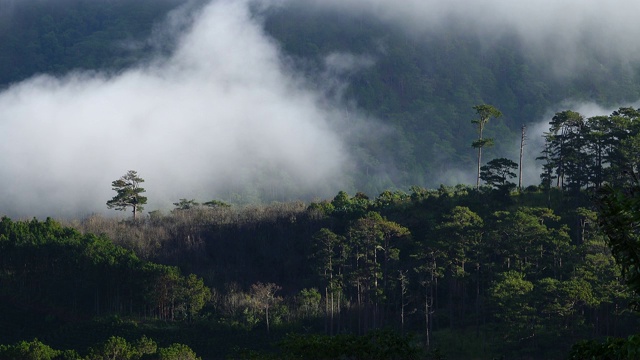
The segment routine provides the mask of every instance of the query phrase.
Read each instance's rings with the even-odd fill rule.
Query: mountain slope
[[[571,47],[560,53],[537,52],[516,32],[505,31],[491,35],[455,19],[441,26],[417,30],[373,16],[368,12],[334,6],[311,6],[307,1],[285,2],[280,6],[263,6],[250,2],[253,22],[259,24],[278,50],[283,71],[317,94],[330,117],[337,114],[332,131],[340,137],[351,164],[343,170],[348,181],[335,181],[350,192],[361,191],[374,195],[388,188],[406,188],[412,185],[432,186],[473,182],[475,154],[470,145],[477,135],[471,122],[475,117],[472,106],[484,103],[495,105],[505,115],[487,124],[486,135],[495,138],[496,146],[485,151],[485,161],[501,156],[516,160],[521,125],[548,121],[553,113],[580,102],[590,102],[609,107],[626,106],[640,98],[639,62],[634,58],[604,52],[585,36],[577,38]],[[165,61],[199,18],[202,2],[186,3],[180,0],[138,1],[33,0],[29,1],[0,0],[0,89],[5,89],[37,74],[60,76],[73,72],[115,74]],[[340,189],[330,188],[322,194],[310,194],[291,184],[301,180],[274,166],[253,172],[261,179],[249,179],[227,191],[229,199],[238,191],[255,192],[250,198],[265,201],[333,194]],[[578,57],[574,65],[559,72],[557,63],[566,57]],[[535,158],[540,150],[531,146],[527,150],[529,158]],[[228,170],[226,177],[238,177],[234,170]],[[202,188],[219,188],[207,182]],[[530,133],[528,138],[536,138],[540,134]]]

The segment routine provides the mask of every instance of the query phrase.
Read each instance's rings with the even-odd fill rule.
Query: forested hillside
[[[134,342],[144,335],[165,343],[175,338],[206,358],[231,357],[310,356],[310,343],[325,342],[319,359],[337,358],[354,349],[341,342],[359,342],[359,354],[392,351],[379,358],[392,358],[401,352],[412,358],[524,357],[565,359],[573,344],[610,337],[625,337],[637,331],[637,277],[633,271],[637,239],[634,214],[635,201],[616,195],[601,203],[605,218],[598,215],[595,200],[614,187],[631,191],[637,188],[638,110],[623,108],[609,115],[586,118],[573,110],[554,115],[547,137],[542,185],[517,190],[508,162],[490,161],[480,175],[489,186],[477,188],[461,185],[431,190],[414,186],[410,193],[389,190],[371,198],[362,192],[350,195],[342,190],[330,200],[237,207],[216,200],[202,205],[194,199],[179,199],[171,213],[153,212],[149,218],[125,221],[95,215],[69,223],[75,230],[50,220],[15,222],[3,217],[0,232],[3,306],[20,314],[38,313],[48,321],[26,317],[28,332],[3,334],[9,341],[28,340],[32,335],[55,349],[72,349],[91,359],[96,345],[111,335],[131,350],[132,360],[141,350]],[[105,331],[75,339],[79,330],[98,326]],[[626,351],[621,340],[602,351]],[[1,328],[12,329],[18,319],[8,316]],[[280,350],[267,345],[273,339],[285,340]],[[376,348],[380,341],[396,344],[393,350]],[[285,332],[314,334],[283,337]],[[379,329],[392,329],[393,333],[378,333]],[[174,332],[161,324],[173,323]]]
[[[178,0],[0,0],[0,131],[0,148],[6,153],[0,171],[0,359],[325,359],[546,359],[621,358],[638,351],[640,278],[637,273],[640,212],[640,110],[632,105],[640,98],[640,61],[603,52],[586,37],[578,37],[579,63],[559,71],[557,64],[534,54],[520,35],[506,31],[492,37],[454,20],[418,31],[362,10],[297,2],[220,2],[220,7]],[[111,184],[117,196],[99,200],[99,209],[133,210],[132,220],[81,211],[109,188],[103,168],[136,168]],[[3,216],[19,206],[34,214],[41,207],[61,212],[42,219]],[[566,106],[588,101],[618,110],[593,116]],[[530,161],[523,167],[531,175],[521,187],[517,146],[521,140]],[[521,137],[521,125],[545,121],[544,133]],[[164,197],[165,207],[147,207],[156,197]],[[308,147],[333,148],[328,152],[307,152]]]
[[[473,169],[474,153],[470,148],[476,129],[469,122],[474,119],[472,105],[491,103],[505,115],[486,128],[487,136],[496,139],[495,147],[486,150],[490,157],[503,157],[515,160],[518,155],[514,145],[519,139],[521,125],[547,121],[544,117],[564,109],[563,101],[590,102],[614,108],[626,106],[640,98],[639,63],[633,59],[605,56],[587,44],[575,44],[587,50],[576,72],[560,76],[548,63],[529,53],[519,36],[506,34],[490,41],[481,34],[462,30],[455,21],[447,28],[418,35],[409,32],[404,28],[359,13],[311,7],[302,3],[253,9],[263,21],[265,31],[277,41],[287,64],[305,76],[318,90],[352,108],[355,117],[362,115],[383,123],[393,130],[372,139],[371,131],[349,131],[349,152],[355,157],[354,168],[349,171],[353,191],[377,193],[389,188],[407,189],[413,185],[433,187],[443,183],[452,185],[466,178],[455,171]],[[95,70],[115,72],[152,60],[160,54],[170,52],[179,35],[163,33],[167,12],[180,6],[182,1],[91,1],[69,0],[62,2],[40,1],[23,2],[2,0],[0,4],[4,14],[0,32],[0,86],[5,86],[40,73],[59,75],[78,70]],[[183,13],[198,12],[200,7],[192,4]],[[536,157],[541,149],[528,149],[529,158]],[[268,192],[258,189],[266,200]]]
[[[506,357],[565,358],[572,344],[584,339],[600,339],[606,336],[626,336],[637,330],[638,318],[628,307],[636,297],[626,288],[587,197],[554,189],[549,193],[532,188],[520,195],[506,196],[500,191],[459,186],[434,190],[415,188],[411,193],[387,192],[370,199],[363,194],[338,193],[332,200],[307,205],[298,203],[242,208],[226,207],[180,206],[171,213],[146,220],[122,221],[94,216],[72,225],[88,235],[83,235],[50,220],[19,222],[3,219],[0,240],[3,249],[2,306],[9,313],[1,320],[5,344],[36,338],[56,350],[74,350],[84,357],[99,349],[111,335],[121,340],[119,347],[132,347],[144,335],[165,347],[175,342],[185,344],[203,358],[251,358],[240,350],[276,352],[278,358],[299,350],[304,358],[312,358],[305,337],[289,339],[287,347],[278,351],[267,345],[287,333],[339,335],[315,352],[316,359],[338,358],[341,351],[375,351],[366,340],[354,350],[356,339],[340,340],[344,334],[363,335],[382,327],[412,336],[410,340],[390,340],[397,346],[379,358],[392,358],[397,351],[429,350],[426,358],[438,358],[439,353],[451,359]],[[9,330],[24,323],[25,329],[17,333]],[[180,266],[183,274],[196,273],[185,277],[172,266]],[[308,338],[313,343],[329,339]],[[338,345],[347,340],[352,346]]]
[[[183,2],[179,0],[145,1],[90,1],[75,0],[53,1],[29,1],[1,0],[0,5],[0,83],[3,87],[37,74],[47,74],[62,75],[71,71],[86,70],[104,70],[117,71],[145,60],[145,56],[152,48],[148,41],[156,24],[172,9]]]

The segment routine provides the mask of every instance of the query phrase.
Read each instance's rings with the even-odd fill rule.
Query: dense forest
[[[370,144],[364,134],[352,134],[351,143],[359,157],[351,186],[324,200],[270,202],[240,204],[225,200],[177,198],[173,208],[141,213],[146,197],[120,203],[121,182],[112,182],[118,195],[106,204],[119,210],[135,210],[132,220],[93,214],[77,218],[16,220],[3,216],[0,228],[0,359],[479,359],[504,358],[541,359],[625,358],[637,354],[640,286],[637,225],[640,221],[639,167],[640,110],[629,106],[596,117],[565,109],[548,116],[543,148],[526,148],[536,154],[542,169],[532,185],[519,183],[522,168],[511,146],[520,139],[521,126],[547,116],[548,109],[569,98],[611,105],[640,98],[637,63],[589,57],[599,71],[558,79],[523,51],[517,37],[504,36],[487,48],[476,36],[450,29],[425,38],[408,35],[404,29],[362,15],[294,6],[253,9],[263,22],[265,31],[279,43],[288,64],[321,88],[326,57],[340,51],[374,56],[376,61],[348,75],[337,97],[395,130],[381,141]],[[173,39],[158,25],[181,1],[0,0],[0,90],[40,73],[60,75],[79,70],[115,73],[171,52],[174,42],[158,43],[158,37]],[[436,185],[453,161],[474,174],[477,166],[478,185]],[[203,2],[194,1],[180,11],[197,12]]]
[[[6,354],[31,346],[45,348],[59,358],[98,358],[109,351],[129,349],[125,359],[135,359],[172,348],[207,358],[227,357],[238,358],[301,357],[332,358],[490,358],[494,357],[567,358],[574,343],[575,357],[600,345],[583,341],[634,335],[640,320],[633,309],[637,301],[634,272],[625,267],[625,257],[635,253],[615,236],[637,241],[632,216],[626,226],[617,212],[635,207],[602,195],[613,189],[631,189],[636,182],[640,111],[624,107],[610,115],[587,118],[572,110],[559,113],[552,118],[545,148],[540,155],[546,162],[540,185],[517,189],[509,162],[489,161],[480,174],[486,184],[478,188],[462,185],[431,190],[414,186],[410,192],[384,191],[372,199],[363,193],[350,195],[342,190],[331,200],[238,207],[217,200],[201,204],[194,199],[179,199],[170,213],[154,212],[145,219],[118,220],[97,215],[63,224],[52,220],[13,221],[5,217],[1,223],[3,308],[7,309],[3,323]]]

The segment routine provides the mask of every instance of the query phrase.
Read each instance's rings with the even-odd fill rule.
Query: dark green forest
[[[153,212],[145,219],[117,220],[96,215],[74,221],[13,221],[5,217],[0,224],[2,300],[2,337],[7,345],[0,349],[0,357],[44,348],[54,358],[99,358],[118,351],[122,359],[153,358],[168,349],[206,358],[409,358],[581,358],[585,354],[619,354],[633,348],[639,320],[636,312],[639,284],[637,274],[637,163],[640,111],[623,107],[608,116],[585,117],[574,111],[559,112],[551,119],[545,149],[540,153],[545,162],[540,185],[517,189],[514,174],[502,169],[510,163],[490,161],[480,175],[487,184],[479,188],[463,185],[433,189],[413,187],[410,192],[386,191],[376,196],[339,192],[333,199],[308,203],[297,202],[239,207],[216,201],[200,204],[197,200],[180,199],[170,213]]]
[[[175,208],[125,220],[95,214],[76,219],[15,220],[2,216],[0,226],[0,359],[546,359],[637,358],[638,345],[640,279],[638,275],[640,206],[640,110],[625,106],[610,114],[588,117],[568,109],[550,116],[543,148],[526,150],[538,154],[542,170],[534,185],[518,186],[518,166],[510,144],[519,138],[521,125],[539,120],[550,106],[569,98],[611,105],[640,98],[639,65],[594,57],[584,61],[602,65],[599,71],[558,79],[522,51],[518,38],[506,36],[488,48],[476,37],[453,30],[421,38],[363,16],[293,7],[273,8],[262,14],[266,31],[279,42],[290,65],[320,83],[324,56],[340,50],[368,54],[383,41],[385,48],[373,65],[351,75],[341,96],[397,131],[375,145],[356,135],[352,140],[362,157],[351,189],[337,192],[333,198],[248,205],[205,199],[176,199]],[[150,1],[106,0],[23,1],[0,0],[0,89],[38,74],[61,75],[78,70],[116,73],[172,50],[172,45],[152,42],[166,13],[183,3],[177,0]],[[495,146],[484,149],[479,175],[483,185],[430,186],[453,160],[473,172],[477,155],[470,145],[477,139],[484,145],[494,138]],[[479,105],[490,103],[504,115],[490,120],[483,138],[471,122]]]
[[[157,51],[147,40],[152,33],[155,24],[170,10],[184,2],[177,0],[143,1],[93,1],[73,0],[55,1],[37,0],[28,2],[9,0],[2,0],[0,6],[0,85],[6,86],[38,74],[62,75],[72,71],[84,70],[88,71],[101,70],[115,72],[138,63]]]

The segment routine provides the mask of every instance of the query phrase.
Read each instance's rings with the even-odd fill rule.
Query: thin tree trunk
[[[482,147],[478,147],[477,164],[477,178],[476,189],[479,189],[480,179],[480,175],[481,169],[480,171],[481,165]]]
[[[426,342],[426,348],[429,349],[430,347],[430,323],[429,319],[430,315],[429,298],[429,296],[426,285],[425,288],[425,320]]]
[[[478,147],[477,164],[477,178],[476,189],[479,189],[480,180],[481,166],[482,150],[482,146],[480,143]],[[479,125],[479,140],[483,140],[483,130],[484,124],[483,126],[482,121]]]
[[[330,324],[330,335],[333,335],[334,327],[334,293],[332,290],[331,295],[331,305]]]
[[[338,313],[338,320],[337,322],[336,333],[339,333],[341,328],[342,321],[342,317],[341,306],[340,301],[342,297],[342,293],[341,290],[338,294],[338,296],[336,306],[336,310]]]
[[[455,282],[451,273],[449,279],[448,299],[449,305],[448,303],[449,313],[449,326],[451,331],[453,331],[454,327],[454,313],[453,297],[453,293],[455,286]]]
[[[478,262],[476,265],[476,320],[476,337],[479,337],[480,329],[480,265]]]
[[[519,192],[522,192],[522,178],[523,168],[522,164],[523,160],[523,149],[525,144],[524,144],[526,136],[525,137],[526,126],[522,124],[522,128],[521,141],[520,147],[519,168],[519,183],[518,188]]]
[[[270,333],[269,318],[269,306],[267,306],[266,308],[265,306],[266,321],[267,333]]]
[[[325,333],[329,334],[329,322],[330,314],[332,317],[332,314],[329,313],[329,296],[328,289],[329,288],[325,287]]]

